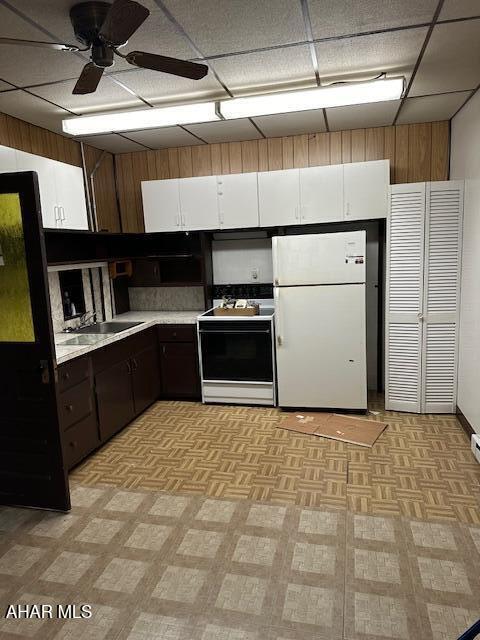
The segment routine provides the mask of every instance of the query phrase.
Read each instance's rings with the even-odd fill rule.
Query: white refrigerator
[[[366,333],[366,293],[365,289],[366,231],[282,236],[272,238],[275,310],[276,354],[278,385],[278,404],[283,407],[367,410]]]

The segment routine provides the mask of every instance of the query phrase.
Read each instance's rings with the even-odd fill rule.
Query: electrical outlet
[[[257,281],[259,276],[259,272],[258,268],[253,268],[251,271],[251,279],[255,281],[256,279]]]

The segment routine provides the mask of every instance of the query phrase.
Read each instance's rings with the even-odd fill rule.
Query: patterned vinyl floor
[[[159,490],[199,496],[260,501],[271,504],[347,509],[353,513],[414,518],[430,521],[448,521],[480,525],[480,466],[472,457],[469,440],[453,415],[421,415],[383,411],[382,397],[371,402],[371,419],[388,422],[389,426],[371,449],[288,431],[276,428],[284,417],[279,409],[207,405],[189,402],[158,402],[99,451],[74,470],[71,476],[74,481],[87,485],[101,484],[125,488]]]
[[[71,513],[63,514],[0,507],[0,639],[7,640],[298,640],[456,640],[480,615],[480,527],[452,522],[440,523],[396,516],[372,516],[341,509],[307,507],[140,490],[73,485]],[[54,619],[20,619],[4,618],[9,604],[51,605]],[[55,620],[57,604],[91,605],[91,619]]]

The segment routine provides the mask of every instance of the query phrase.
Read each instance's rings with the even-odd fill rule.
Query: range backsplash
[[[257,283],[245,283],[243,284],[229,284],[213,285],[213,299],[219,299],[224,297],[224,296],[243,299],[273,299],[273,284]]]

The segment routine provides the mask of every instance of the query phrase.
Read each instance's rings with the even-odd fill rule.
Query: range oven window
[[[211,321],[201,322],[199,326],[202,357],[203,380],[257,381],[262,382],[273,382],[273,376],[271,322],[251,321],[246,321]]]

